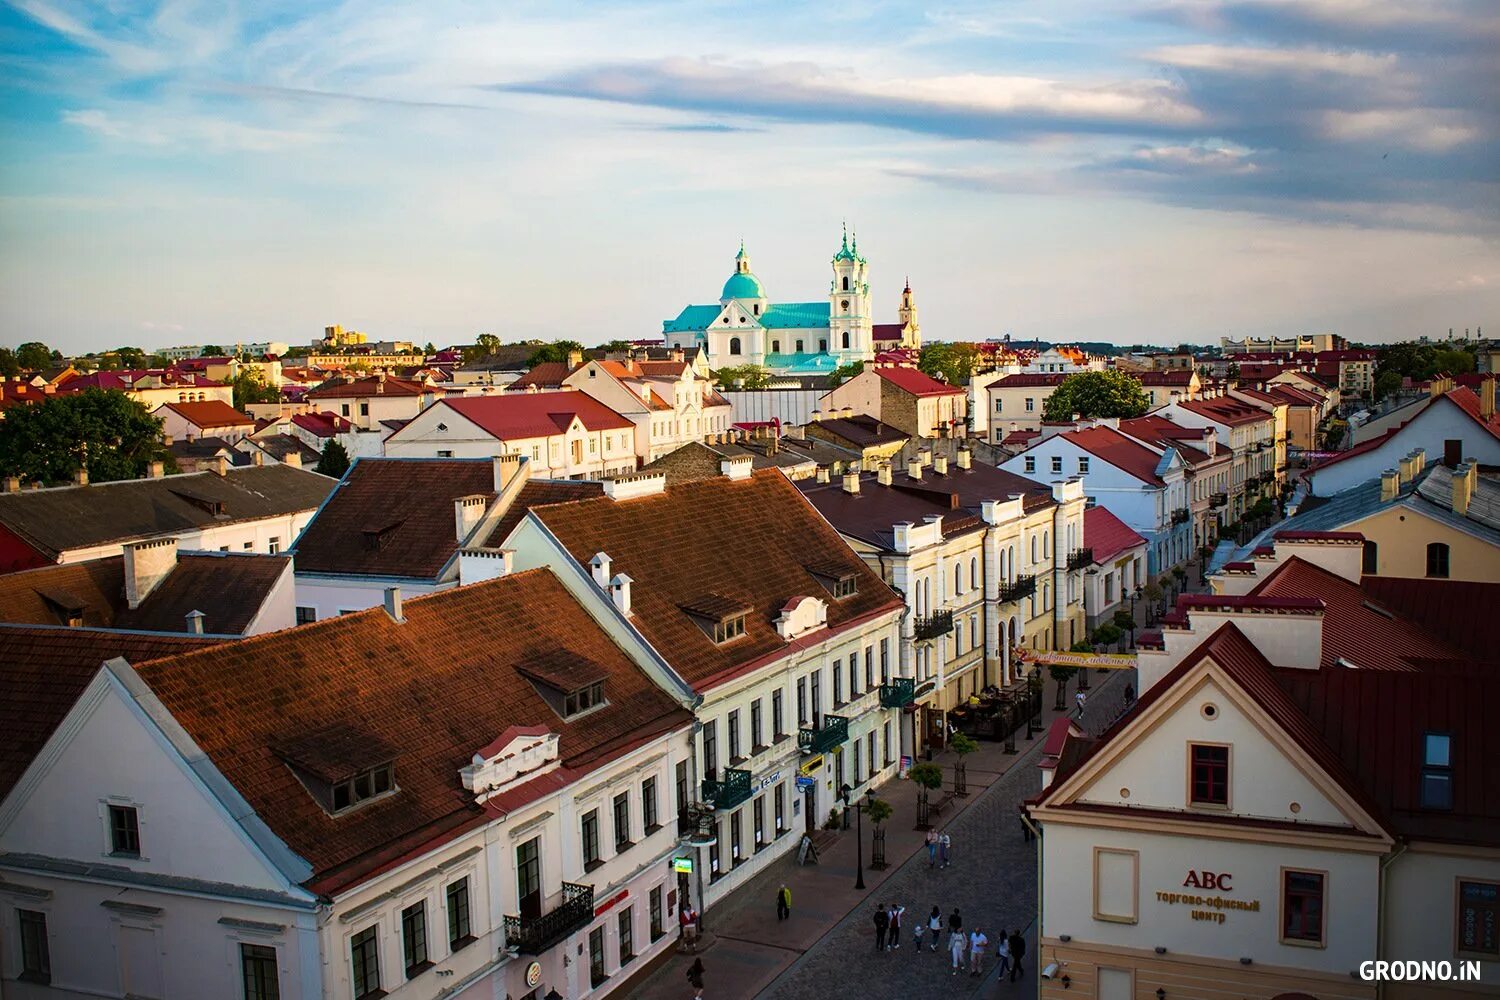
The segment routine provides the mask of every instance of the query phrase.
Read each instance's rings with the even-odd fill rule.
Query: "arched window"
[[[1044,582],[1042,593],[1042,611],[1050,610],[1051,606],[1050,584]]]
[[[953,571],[953,595],[958,596],[963,593],[962,576],[962,566],[960,562],[955,561]]]
[[[1037,557],[1038,551],[1038,538],[1034,533],[1031,537],[1030,556],[1030,561],[1033,565],[1038,561]]]
[[[819,339],[819,353],[826,353],[828,348],[827,347],[827,343],[828,343],[826,339]]]
[[[1426,576],[1433,578],[1449,578],[1450,553],[1449,546],[1445,543],[1429,543],[1426,550],[1427,554]]]
[[[849,349],[850,345],[850,334],[847,330],[842,333],[842,347],[845,349]]]
[[[772,353],[781,353],[780,340],[773,340],[771,345],[772,349]]]
[[[971,557],[969,570],[971,586],[975,586],[975,581],[979,580],[977,557]]]
[[[804,342],[800,339],[795,342],[795,349],[797,354],[804,353]]]
[[[848,276],[844,276],[842,279],[842,290],[847,292],[850,288],[850,282]]]
[[[1043,558],[1046,559],[1050,557],[1051,548],[1049,543],[1050,539],[1048,531],[1044,531],[1042,537],[1042,546]]]
[[[737,337],[730,338],[729,347],[729,355],[741,355],[741,340]]]
[[[759,303],[754,303],[753,308],[754,314],[758,316],[759,314]]]
[[[1363,544],[1363,552],[1362,573],[1368,575],[1374,575],[1378,573],[1378,546],[1376,542],[1366,539]]]

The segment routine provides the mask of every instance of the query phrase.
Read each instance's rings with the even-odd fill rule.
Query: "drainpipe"
[[[985,632],[983,642],[983,662],[984,686],[991,684],[991,659],[988,639],[991,614],[991,602],[988,585],[988,559],[990,552],[990,544],[993,528],[986,525],[982,544],[981,573],[982,614]]]
[[[1387,895],[1387,873],[1389,868],[1406,852],[1408,845],[1404,842],[1398,844],[1394,852],[1380,861],[1378,886],[1377,933],[1377,958],[1385,957],[1388,953],[1385,940]],[[1386,995],[1385,984],[1382,982],[1377,984],[1376,996],[1378,1000]]]

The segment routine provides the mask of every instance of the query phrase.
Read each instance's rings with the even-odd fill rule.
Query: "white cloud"
[[[1225,73],[1262,75],[1269,74],[1307,75],[1314,73],[1326,73],[1365,78],[1385,78],[1398,71],[1399,61],[1395,54],[1352,51],[1337,51],[1313,48],[1278,48],[1208,44],[1191,44],[1158,48],[1147,53],[1147,58],[1180,68],[1212,70]]]
[[[1395,147],[1441,153],[1475,140],[1481,133],[1479,129],[1466,121],[1462,114],[1445,109],[1423,108],[1379,109],[1360,111],[1328,111],[1322,116],[1326,132],[1332,138],[1349,141],[1382,140]]]

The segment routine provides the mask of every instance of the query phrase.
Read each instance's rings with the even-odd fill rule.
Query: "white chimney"
[[[282,464],[294,468],[302,468],[302,460],[300,451],[293,450],[286,453],[282,460]]]
[[[923,468],[922,463],[919,458],[914,458],[908,461],[907,473],[909,478],[916,481],[921,481],[923,477]]]
[[[721,459],[720,464],[721,474],[732,481],[738,481],[750,478],[753,464],[750,455],[741,455]]]
[[[462,544],[485,514],[488,504],[486,496],[476,494],[458,498],[454,500],[456,540]]]
[[[128,606],[132,611],[139,607],[159,583],[173,571],[177,562],[177,540],[173,538],[159,538],[123,545],[124,580]]]
[[[842,487],[845,492],[852,495],[858,495],[860,491],[860,475],[856,472],[846,472],[842,478]]]
[[[632,599],[631,594],[632,578],[620,572],[611,579],[609,588],[614,605],[623,615],[629,616],[631,612]]]
[[[816,470],[816,482],[821,483],[830,483],[830,471],[828,467],[820,465]]]
[[[185,619],[187,632],[200,635],[205,633],[205,620],[206,616],[199,610],[193,610],[186,614]]]
[[[880,485],[885,486],[891,486],[893,479],[893,471],[890,462],[883,462],[879,467],[877,471],[877,480]]]
[[[946,455],[939,454],[934,457],[933,466],[935,474],[942,475],[946,475],[948,470],[948,460]]]
[[[165,474],[163,461],[152,461],[148,467],[148,478],[157,479],[164,478]]]
[[[392,586],[384,589],[384,610],[391,619],[398,623],[404,623],[402,594],[400,588]]]
[[[591,575],[596,584],[603,589],[608,589],[611,573],[611,560],[607,553],[600,551],[590,560]]]
[[[959,448],[956,453],[956,463],[958,468],[966,470],[972,468],[972,451],[968,448]]]

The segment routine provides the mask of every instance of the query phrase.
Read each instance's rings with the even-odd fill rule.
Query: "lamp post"
[[[865,805],[875,797],[873,789],[867,789],[865,798],[851,803],[850,796],[852,789],[848,784],[844,784],[840,790],[841,797],[845,803],[846,813],[851,807],[856,813],[857,876],[855,886],[856,891],[866,889],[863,870],[862,829],[862,817]]]

